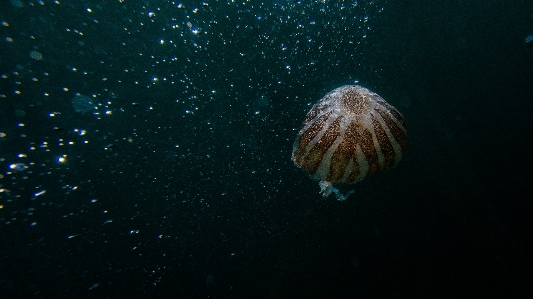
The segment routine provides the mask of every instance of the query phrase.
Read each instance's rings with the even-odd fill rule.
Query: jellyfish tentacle
[[[319,184],[321,190],[320,192],[324,198],[327,198],[332,192],[335,193],[337,200],[342,201],[346,200],[353,192],[354,194],[354,190],[351,190],[344,195],[335,187],[329,182],[325,181],[320,181]]]

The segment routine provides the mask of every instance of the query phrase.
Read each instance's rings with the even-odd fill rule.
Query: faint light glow
[[[533,44],[533,34],[531,35],[526,36],[524,40],[526,44],[531,45],[529,44]]]
[[[25,154],[18,154],[17,156],[20,158],[25,158],[28,156]]]
[[[148,16],[150,17],[154,17],[155,15],[155,13],[153,12],[148,12]]]
[[[20,127],[24,127],[26,125],[22,123],[20,123],[16,126]]]
[[[86,10],[91,13],[92,13],[92,10],[89,8],[86,9]]]
[[[162,45],[166,42],[162,39],[160,41],[161,46]]]

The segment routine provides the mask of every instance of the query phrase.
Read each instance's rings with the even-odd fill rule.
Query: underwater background
[[[187,1],[124,0],[102,1],[7,0],[0,2],[0,298],[324,298],[496,296],[508,296],[530,289],[532,260],[533,72],[533,1],[438,1],[292,1],[221,0]],[[313,103],[338,86],[357,83],[377,93],[402,113],[407,124],[407,146],[396,168],[369,176],[355,185],[340,188],[356,191],[344,202],[320,196],[318,184],[292,162],[291,155],[298,130]]]

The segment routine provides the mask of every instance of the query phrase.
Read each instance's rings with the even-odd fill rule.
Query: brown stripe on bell
[[[292,157],[295,164],[310,174],[313,179],[318,180],[324,197],[334,192],[339,200],[345,200],[353,191],[343,196],[332,184],[344,183],[351,184],[360,181],[367,175],[395,166],[402,157],[402,153],[406,145],[406,126],[403,116],[377,94],[367,89],[357,85],[347,85],[335,89],[327,94],[312,107],[300,129],[294,145]]]

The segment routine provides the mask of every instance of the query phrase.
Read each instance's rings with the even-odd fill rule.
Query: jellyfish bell
[[[377,94],[363,87],[356,85],[346,85],[333,90],[327,94],[312,107],[299,130],[293,149],[292,159],[296,165],[308,173],[313,179],[318,180],[322,196],[327,197],[334,192],[338,200],[344,200],[353,193],[353,190],[343,195],[333,184],[353,184],[363,179],[369,174],[393,167],[399,162],[406,144],[406,126],[403,115]]]

